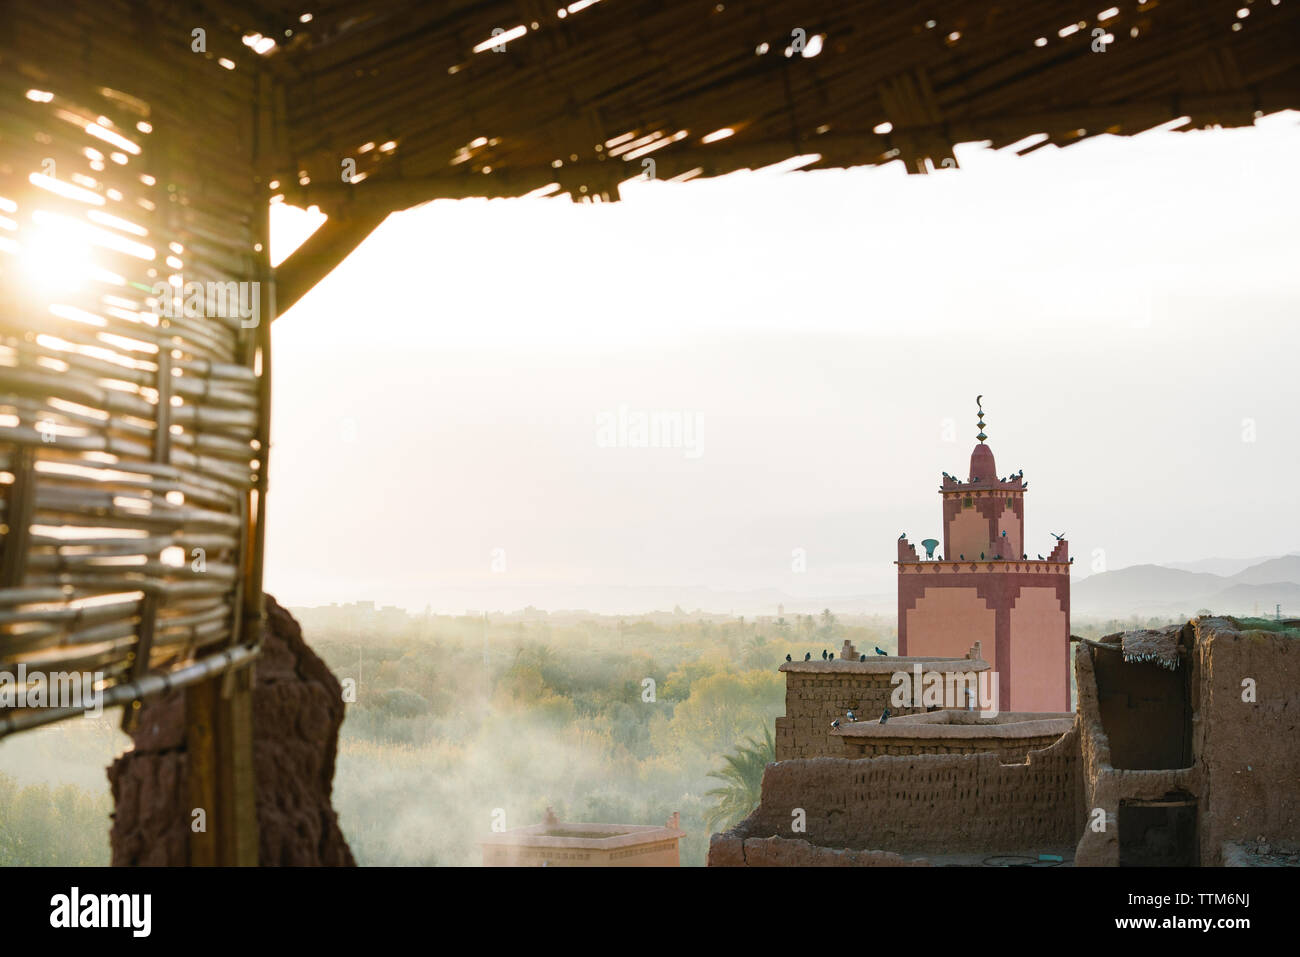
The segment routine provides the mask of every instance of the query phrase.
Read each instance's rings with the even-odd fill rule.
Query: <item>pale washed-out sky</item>
[[[275,390],[266,588],[292,605],[368,600],[438,610],[586,607],[613,612],[698,604],[699,589],[719,589],[716,612],[736,607],[735,591],[772,590],[795,596],[893,596],[896,537],[940,538],[939,473],[965,474],[976,430],[974,397],[981,392],[999,474],[1025,469],[1029,552],[1048,551],[1051,530],[1069,537],[1078,575],[1139,563],[1282,554],[1300,546],[1293,491],[1300,468],[1297,368],[1300,307],[1300,114],[1267,117],[1251,129],[1106,137],[1018,157],[973,145],[957,148],[962,169],[907,177],[900,166],[806,173],[745,173],[682,184],[631,183],[619,204],[579,205],[556,199],[439,201],[394,216],[274,326]],[[699,428],[691,448],[622,448],[597,426],[623,413],[680,413]],[[282,211],[276,240],[281,252],[295,230],[293,211]],[[807,571],[792,571],[793,550],[804,549]]]

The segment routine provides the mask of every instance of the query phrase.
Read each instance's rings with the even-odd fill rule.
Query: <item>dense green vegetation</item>
[[[103,866],[109,863],[107,832],[111,804],[107,789],[93,795],[70,783],[53,789],[43,783],[20,788],[12,777],[0,773],[0,866],[22,865],[35,866],[65,865],[84,866]]]
[[[880,617],[840,622],[831,614],[768,622],[664,615],[642,618],[548,617],[498,619],[415,619],[389,634],[368,640],[334,631],[322,620],[309,629],[314,646],[340,678],[356,680],[357,701],[349,707],[336,777],[335,800],[345,832],[360,863],[473,864],[481,860],[476,840],[490,832],[494,811],[504,811],[506,827],[536,823],[550,805],[564,821],[654,825],[681,811],[683,864],[703,864],[711,831],[707,815],[722,799],[730,820],[745,816],[753,802],[707,794],[720,783],[709,774],[732,767],[725,758],[751,740],[762,741],[784,709],[784,678],[777,670],[786,655],[837,649],[846,637],[862,647],[894,645],[892,622]]]

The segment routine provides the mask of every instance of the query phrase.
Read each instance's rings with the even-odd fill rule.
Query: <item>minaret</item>
[[[982,553],[987,559],[1016,560],[1024,556],[1024,474],[1008,476],[1006,482],[998,477],[993,451],[986,443],[984,415],[982,411],[982,396],[978,396],[978,442],[971,454],[967,480],[963,482],[955,476],[945,476],[940,489],[943,500],[943,556],[953,558],[964,554],[968,558],[979,558]]]
[[[992,449],[988,446],[981,396],[977,397],[978,432],[965,481],[945,473],[941,485],[943,528],[941,560],[923,561],[907,539],[898,541],[899,593],[899,649],[902,656],[960,658],[978,640],[999,678],[999,710],[1054,712],[1069,711],[1069,546],[1062,536],[1046,556],[1026,555],[1023,471],[999,478]]]

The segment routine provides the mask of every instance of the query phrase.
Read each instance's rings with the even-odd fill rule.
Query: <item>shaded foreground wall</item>
[[[341,687],[327,667],[304,642],[297,621],[268,594],[263,653],[256,663],[253,690],[254,751],[260,863],[266,865],[354,865],[353,857],[340,830],[330,800],[339,732],[344,715]],[[110,837],[113,865],[186,865],[192,810],[188,796],[188,763],[184,743],[185,707],[183,690],[147,703],[142,709],[133,749],[116,760],[108,771],[115,807]]]
[[[715,838],[710,847],[709,864],[744,863],[745,839],[775,837],[804,840],[818,847],[912,853],[948,853],[1025,850],[1074,844],[1082,823],[1082,792],[1078,769],[1078,733],[1075,727],[1047,749],[1030,753],[1026,764],[1002,765],[995,754],[887,756],[863,760],[824,758],[785,761],[769,765],[763,777],[761,807],[737,829]],[[806,833],[793,832],[794,811],[801,808],[806,816]]]
[[[1186,795],[1196,802],[1197,859],[1204,866],[1223,865],[1225,842],[1262,842],[1288,847],[1300,846],[1300,641],[1293,635],[1239,629],[1230,619],[1205,617],[1181,627],[1185,645],[1191,652],[1181,659],[1189,674],[1192,721],[1192,758],[1188,767],[1140,770],[1116,768],[1112,744],[1142,734],[1148,722],[1142,713],[1102,708],[1098,688],[1097,656],[1119,653],[1079,646],[1075,653],[1086,808],[1105,821],[1104,831],[1089,826],[1083,830],[1074,858],[1079,865],[1116,866],[1120,860],[1119,811],[1121,804],[1161,800],[1171,794]],[[1243,700],[1243,681],[1253,681],[1255,701]],[[1149,668],[1153,665],[1128,664],[1126,668]]]

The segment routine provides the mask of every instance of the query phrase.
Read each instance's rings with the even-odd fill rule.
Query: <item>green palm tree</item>
[[[725,767],[708,775],[724,782],[724,786],[707,791],[705,796],[717,798],[717,804],[707,812],[706,820],[711,832],[727,831],[748,816],[759,804],[763,772],[768,764],[775,761],[775,745],[770,727],[764,725],[762,742],[749,738],[731,754],[724,756]]]

